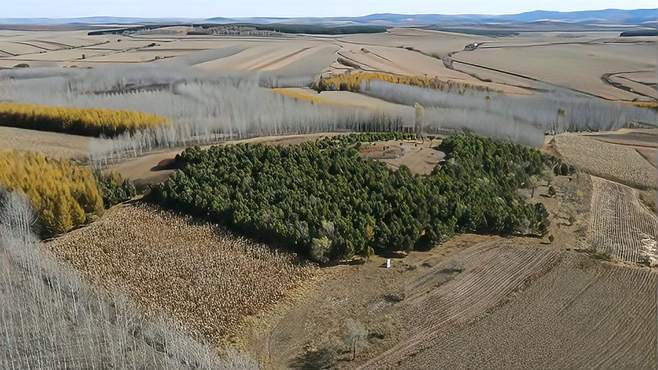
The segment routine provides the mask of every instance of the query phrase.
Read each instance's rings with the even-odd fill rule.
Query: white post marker
[[[391,259],[389,258],[387,258],[386,263],[386,267],[387,269],[391,268]]]

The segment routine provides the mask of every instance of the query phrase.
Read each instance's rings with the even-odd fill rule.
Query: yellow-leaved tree
[[[52,236],[68,231],[89,221],[91,216],[103,214],[103,199],[91,169],[73,164],[69,161],[50,159],[39,153],[25,153],[14,151],[0,151],[0,186],[10,191],[21,191],[27,195],[35,209],[42,227],[42,236]]]
[[[141,112],[117,110],[102,108],[82,108],[53,106],[7,102],[0,102],[0,125],[39,130],[61,132],[91,136],[105,136],[112,137],[127,132],[133,133],[140,130],[169,124],[168,119],[158,115]]]

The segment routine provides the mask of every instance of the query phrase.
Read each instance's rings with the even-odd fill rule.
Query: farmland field
[[[2,31],[5,35],[0,41],[0,65],[9,68],[22,62],[34,66],[98,66],[125,63],[149,64],[173,60],[196,60],[195,67],[209,72],[272,71],[282,75],[317,75],[324,72],[337,73],[357,67],[367,71],[394,73],[411,76],[428,75],[445,80],[472,84],[517,94],[531,93],[543,83],[559,86],[612,100],[629,100],[655,101],[655,60],[654,45],[650,39],[639,37],[618,41],[612,32],[593,32],[571,35],[555,33],[529,33],[518,36],[496,37],[473,35],[418,29],[394,28],[385,33],[322,37],[303,35],[288,35],[282,38],[209,36],[185,36],[186,29],[171,33],[164,28],[130,38],[113,35],[88,36],[84,31],[45,32],[41,31]],[[234,49],[227,55],[212,58],[212,51]],[[483,44],[474,51],[462,51],[470,43]],[[511,63],[529,58],[533,61],[520,64]],[[550,63],[555,55],[562,63]],[[444,61],[454,59],[454,67]],[[601,79],[609,75],[610,84]]]
[[[10,149],[22,151],[31,151],[37,148],[43,153],[52,158],[67,159],[86,159],[89,155],[89,145],[91,141],[90,137],[51,132],[39,131],[10,127],[0,126],[0,146],[4,149]]]
[[[595,177],[593,181],[593,195],[591,216],[591,223],[589,233],[592,245],[596,251],[615,259],[635,263],[658,264],[658,250],[656,246],[656,237],[658,233],[658,221],[653,213],[644,207],[639,201],[637,191],[623,185]]]
[[[0,315],[3,344],[0,348],[0,367],[8,369],[19,368],[89,368],[110,366],[120,368],[135,367],[171,369],[192,369],[201,366],[208,368],[255,369],[258,365],[247,356],[234,352],[220,357],[215,350],[192,337],[176,323],[163,317],[150,319],[119,291],[100,291],[80,276],[79,272],[57,260],[31,232],[30,206],[18,196],[2,192],[0,199],[3,206],[0,212],[0,259],[3,273],[0,277],[2,305]]]
[[[464,62],[528,77],[537,80],[587,93],[612,100],[655,99],[655,94],[644,95],[623,90],[606,83],[601,77],[607,73],[622,71],[645,71],[656,70],[655,53],[655,44],[648,40],[639,40],[635,43],[627,42],[616,43],[613,41],[609,43],[602,42],[574,40],[572,44],[566,42],[553,44],[549,43],[539,43],[535,46],[531,44],[526,46],[520,45],[499,45],[495,42],[486,44],[473,52],[460,52],[454,56],[455,61]],[[555,62],[554,56],[559,56],[559,62]]]
[[[96,223],[49,242],[47,247],[58,257],[74,266],[92,281],[109,288],[121,288],[139,305],[153,316],[164,313],[174,318],[190,329],[215,343],[219,343],[229,335],[234,334],[243,318],[260,312],[285,297],[291,289],[297,288],[315,275],[315,269],[300,262],[291,254],[274,250],[238,237],[211,224],[200,222],[149,206],[140,204],[120,206],[109,211]]]
[[[0,19],[0,368],[432,369],[436,368],[529,369],[655,369],[658,365],[656,320],[658,280],[656,197],[658,146],[655,36],[620,36],[622,31],[651,31],[657,10],[610,10],[615,20],[587,16],[587,21],[572,21],[570,12],[523,13],[529,21],[507,21],[515,15],[505,15],[496,22],[477,16],[375,14],[358,18],[228,18],[159,20],[113,18],[108,24],[92,17],[65,24],[66,20]]]
[[[556,149],[565,159],[594,175],[621,182],[628,185],[646,188],[655,188],[658,180],[655,167],[650,163],[631,146],[617,145],[605,142],[588,137],[571,135],[556,136]]]
[[[365,368],[429,368],[437,361],[459,367],[507,368],[512,367],[541,367],[549,363],[551,368],[616,367],[651,368],[656,361],[656,327],[650,324],[655,319],[657,275],[654,271],[596,264],[584,256],[572,253],[553,254],[533,253],[525,249],[515,251],[513,246],[499,250],[513,263],[520,262],[516,274],[487,269],[480,272],[469,272],[468,267],[452,280],[434,291],[437,295],[410,302],[408,309],[417,310],[419,321],[409,325],[410,337],[395,347],[367,363]],[[480,305],[487,299],[497,299],[493,294],[471,290],[479,284],[507,282],[501,289],[511,289],[516,291],[499,303],[500,307],[481,315],[475,320],[470,320],[468,315],[487,308]],[[472,295],[452,297],[450,287],[467,283]],[[479,356],[472,356],[470,351],[462,351],[464,347],[477,351]],[[496,343],[495,349],[490,347],[490,343]],[[453,325],[461,320],[463,325]],[[608,297],[616,297],[612,303]],[[475,298],[475,303],[467,304]]]

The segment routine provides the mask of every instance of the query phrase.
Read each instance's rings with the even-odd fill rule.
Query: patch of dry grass
[[[96,223],[50,242],[49,246],[56,255],[69,262],[93,281],[104,286],[121,288],[149,313],[156,314],[163,311],[196,332],[217,343],[234,333],[245,316],[258,314],[287,296],[289,292],[314,276],[314,267],[296,262],[296,257],[287,252],[272,250],[267,247],[233,235],[211,224],[195,222],[192,218],[177,215],[147,204],[134,204],[115,207]]]

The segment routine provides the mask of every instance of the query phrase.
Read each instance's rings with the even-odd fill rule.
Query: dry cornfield
[[[314,268],[297,262],[295,257],[288,253],[270,249],[266,246],[237,237],[211,224],[197,222],[192,218],[177,215],[145,204],[114,207],[94,224],[51,241],[48,245],[57,256],[69,262],[92,281],[107,287],[119,287],[150,314],[165,313],[213,342],[218,343],[236,330],[244,317],[257,314],[285,297],[291,289],[298,287],[314,276]]]
[[[606,255],[615,259],[635,263],[645,263],[654,264],[658,263],[658,250],[656,246],[656,237],[658,229],[658,222],[653,214],[640,203],[636,191],[629,187],[593,176],[593,195],[588,238],[593,248],[598,252]]]
[[[556,148],[566,161],[575,165],[588,173],[633,186],[638,186],[644,188],[656,188],[658,178],[654,167],[632,147],[612,144],[589,138],[570,134],[564,134],[555,137]]]

